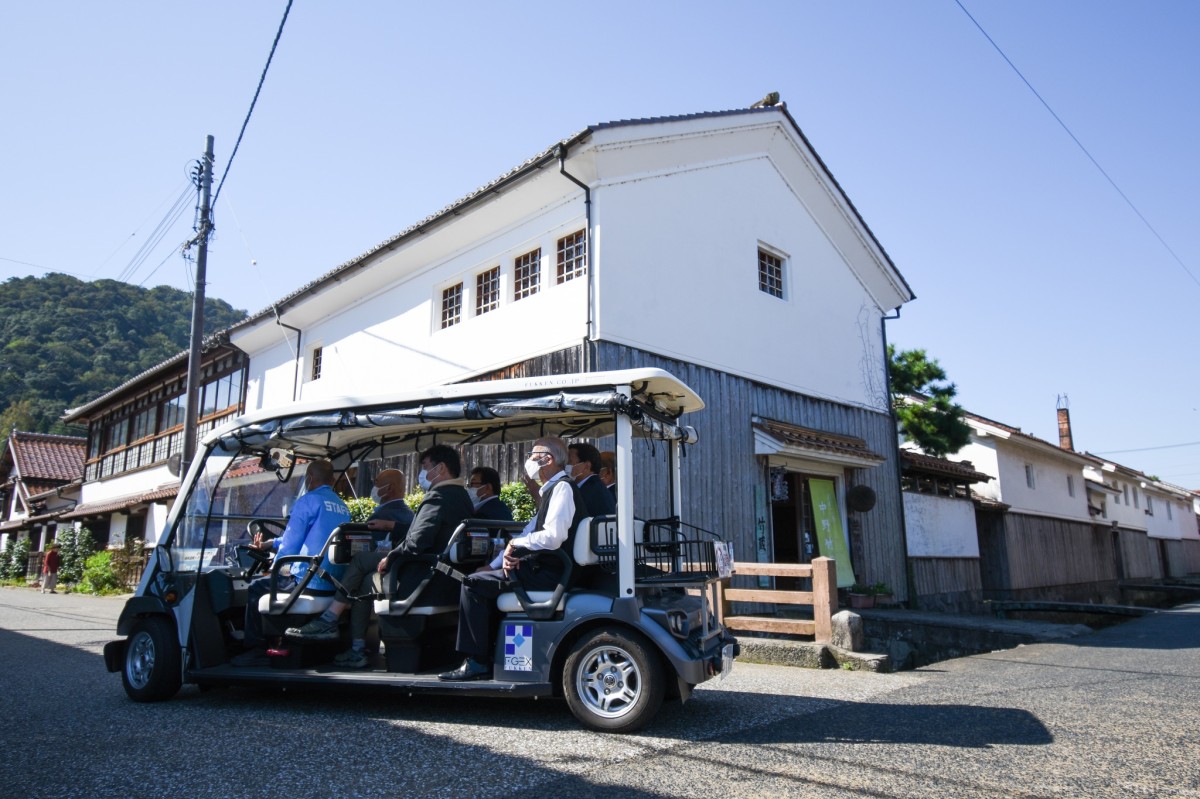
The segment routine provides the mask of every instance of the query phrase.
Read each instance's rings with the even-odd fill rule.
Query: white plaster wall
[[[1138,530],[1148,530],[1149,517],[1144,513],[1145,505],[1142,488],[1137,486],[1138,497],[1135,505],[1133,491],[1138,482],[1119,475],[1114,475],[1110,472],[1106,474],[1107,482],[1121,492],[1120,496],[1110,498],[1106,507],[1109,520],[1117,522],[1121,527]]]
[[[119,513],[115,513],[111,515],[109,522],[109,537],[108,546],[112,548],[124,547],[128,520],[129,516]]]
[[[594,192],[599,253],[597,319],[600,338],[635,346],[811,395],[881,410],[885,409],[880,309],[770,160],[763,156],[687,168],[647,177],[633,176],[604,185]],[[785,257],[785,295],[781,300],[758,289],[758,251],[760,244]]]
[[[970,500],[934,496],[904,491],[903,496],[908,555],[912,557],[937,557],[958,558],[979,557],[978,538],[973,504]]]
[[[147,510],[144,544],[148,546],[156,545],[165,532],[167,519],[169,511],[169,505],[156,503],[150,505]]]
[[[107,478],[100,481],[87,482],[82,485],[80,503],[100,502],[155,490],[173,482],[178,482],[178,478],[170,474],[166,466],[162,465],[135,472]]]
[[[556,283],[557,240],[585,228],[581,201],[540,209],[505,229],[490,231],[481,240],[465,243],[451,234],[440,237],[444,251],[434,252],[430,244],[423,254],[434,262],[414,268],[412,252],[396,252],[371,268],[404,276],[387,285],[320,312],[324,297],[313,300],[304,312],[317,318],[304,328],[298,399],[380,393],[456,381],[528,358],[579,344],[587,334],[587,278],[581,276],[560,285]],[[251,374],[248,383],[247,410],[290,403],[295,366],[293,351],[284,346],[276,345],[251,351]],[[514,302],[514,259],[540,247],[541,288],[538,293]],[[476,275],[500,265],[500,308],[476,316]],[[441,329],[441,291],[459,282],[463,282],[462,322]],[[322,377],[311,380],[311,351],[317,345],[322,347]]]
[[[265,407],[274,407],[287,404],[293,400],[293,384],[298,378],[295,359],[296,336],[294,332],[273,324],[266,337],[271,344],[258,352],[248,351],[249,361],[246,390],[245,411],[250,411]],[[286,340],[281,336],[282,331],[289,333]]]
[[[1002,491],[998,480],[1000,473],[995,438],[979,438],[973,435],[969,443],[949,458],[955,461],[970,461],[976,471],[992,476],[992,480],[971,485],[971,490],[982,497],[1002,502]]]
[[[1022,512],[1089,521],[1082,466],[1032,449],[1001,440],[997,446],[999,479],[1002,501],[1010,505],[1012,512]],[[1025,467],[1027,463],[1033,466],[1036,485],[1031,489],[1027,484]],[[1068,492],[1068,474],[1072,477],[1074,484],[1074,498]]]
[[[1153,501],[1153,515],[1145,516],[1148,536],[1169,539],[1195,539],[1200,537],[1197,532],[1196,518],[1190,511],[1192,506],[1164,493],[1153,491],[1149,494]],[[1170,517],[1166,508],[1170,504]]]

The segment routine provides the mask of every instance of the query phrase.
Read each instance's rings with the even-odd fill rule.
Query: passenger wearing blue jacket
[[[281,537],[265,541],[258,534],[253,543],[254,548],[274,550],[276,556],[311,555],[321,551],[335,527],[350,521],[349,509],[332,488],[335,479],[333,467],[327,460],[316,460],[309,464],[305,477],[306,493],[297,500]],[[242,666],[269,665],[259,603],[260,598],[270,592],[272,578],[268,575],[255,580],[248,585],[243,642],[248,650],[230,660],[233,665]],[[277,591],[289,592],[307,571],[307,563],[293,564],[291,576],[278,578]],[[334,595],[336,585],[316,574],[304,590],[315,595]],[[320,567],[339,580],[345,566],[335,566],[325,560]]]

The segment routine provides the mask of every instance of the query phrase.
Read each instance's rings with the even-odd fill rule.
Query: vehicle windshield
[[[254,519],[268,519],[285,522],[295,501],[303,492],[306,463],[297,463],[287,482],[280,482],[275,472],[264,469],[257,455],[228,455],[215,450],[209,452],[175,527],[173,535],[165,545],[171,549],[176,571],[206,570],[233,561],[236,545],[251,543],[246,523]]]

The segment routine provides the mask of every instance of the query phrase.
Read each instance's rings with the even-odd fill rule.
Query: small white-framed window
[[[1069,497],[1074,498],[1075,496],[1075,488],[1074,484],[1073,475],[1067,474],[1067,488]]]
[[[557,240],[557,283],[561,284],[586,274],[586,240],[585,231],[581,230]]]
[[[309,369],[310,380],[314,381],[320,379],[322,374],[323,356],[323,347],[319,345],[312,347],[310,353],[310,371]]]
[[[1152,499],[1151,495],[1147,494],[1145,498],[1146,500],[1146,514],[1153,516],[1154,514],[1153,508]]]
[[[1027,487],[1030,489],[1036,489],[1036,478],[1034,466],[1029,462],[1024,465]]]
[[[785,259],[780,255],[761,246],[758,249],[758,286],[760,291],[781,299],[785,299]]]
[[[444,329],[460,323],[462,315],[463,283],[459,282],[442,290],[441,315],[441,328]]]
[[[1172,502],[1168,501],[1164,504],[1166,504],[1166,513],[1168,521],[1173,520]]]
[[[1132,488],[1133,505],[1135,508],[1140,508],[1139,499],[1138,488],[1135,484]]]
[[[1122,484],[1123,503],[1127,506],[1130,504],[1129,491],[1129,486],[1125,484]]]
[[[513,297],[515,301],[534,295],[540,290],[541,257],[541,249],[538,248],[517,257],[514,261]]]
[[[475,315],[481,315],[498,308],[500,300],[500,267],[496,266],[483,272],[477,274],[476,279],[475,304]]]

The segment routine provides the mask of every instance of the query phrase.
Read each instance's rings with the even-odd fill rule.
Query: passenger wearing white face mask
[[[401,597],[407,596],[431,573],[433,565],[416,560],[414,556],[440,553],[446,548],[453,533],[460,523],[472,515],[473,506],[460,479],[461,462],[457,452],[447,445],[435,445],[421,453],[419,482],[425,487],[425,496],[403,538],[379,557],[376,572],[370,583],[375,593],[382,593],[387,573],[394,565],[399,568],[395,593]],[[288,629],[288,634],[303,638],[334,639],[338,636],[337,617],[345,608],[346,604],[332,605],[322,616],[301,628]],[[437,572],[419,597],[420,604],[446,604],[453,601],[458,584]],[[355,657],[353,648],[335,658],[335,663],[348,668],[365,668],[368,664],[365,654]],[[368,523],[374,529],[384,529],[385,522]],[[361,590],[369,590],[365,579]],[[370,604],[360,599],[356,604]]]
[[[501,483],[498,472],[490,467],[480,466],[472,470],[468,478],[467,489],[474,506],[473,518],[509,522],[513,521],[511,509],[500,498]],[[500,531],[495,529],[492,535],[498,535]]]
[[[538,513],[521,534],[510,541],[500,558],[501,569],[477,572],[468,576],[463,582],[460,594],[458,631],[456,649],[466,657],[459,669],[438,675],[441,680],[456,681],[483,679],[491,676],[497,613],[495,599],[517,581],[527,591],[551,591],[561,582],[565,567],[559,557],[551,552],[567,543],[571,533],[584,517],[583,504],[574,485],[564,470],[567,464],[567,446],[561,438],[549,437],[535,440],[525,467],[527,475],[542,484],[538,497]]]
[[[364,668],[368,664],[365,648],[372,607],[370,602],[352,598],[371,589],[371,578],[376,572],[379,563],[392,548],[404,540],[415,516],[404,501],[406,486],[405,474],[395,469],[384,469],[379,472],[373,483],[371,496],[378,504],[365,524],[371,529],[389,533],[379,541],[374,550],[357,553],[347,567],[342,579],[342,585],[331,604],[322,615],[300,627],[290,628],[285,632],[287,636],[311,640],[333,640],[339,636],[339,619],[347,607],[351,607],[351,649],[336,656],[335,663],[347,668]]]

